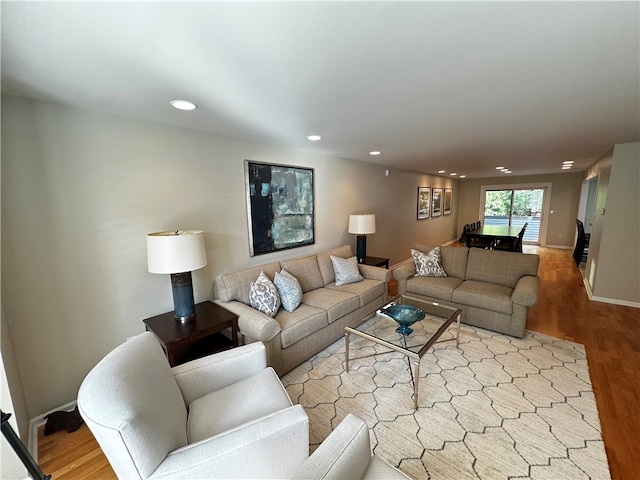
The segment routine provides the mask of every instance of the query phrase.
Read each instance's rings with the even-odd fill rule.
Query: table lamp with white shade
[[[375,233],[376,229],[375,222],[375,214],[353,214],[349,216],[349,223],[348,232],[357,235],[357,258],[359,263],[363,263],[366,256],[366,235]]]
[[[153,273],[171,275],[171,279],[174,307],[174,318],[185,321],[195,316],[195,307],[191,271],[203,268],[207,263],[203,230],[177,230],[163,232],[151,233],[147,235],[148,272]]]

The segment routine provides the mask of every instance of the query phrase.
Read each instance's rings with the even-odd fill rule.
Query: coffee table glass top
[[[425,318],[411,325],[413,332],[407,335],[397,332],[398,324],[395,320],[381,313],[374,313],[350,325],[345,328],[345,369],[348,373],[350,361],[370,356],[350,358],[349,346],[350,342],[349,336],[353,334],[389,348],[388,352],[379,352],[372,355],[389,353],[395,351],[399,352],[405,355],[410,367],[413,386],[413,398],[414,408],[418,409],[418,396],[420,360],[435,343],[444,341],[455,340],[456,349],[459,344],[461,310],[408,296],[398,296],[391,301],[397,304],[408,304],[419,308],[426,314]],[[455,320],[457,324],[457,329],[454,337],[439,339]],[[414,362],[412,370],[410,358]]]
[[[427,350],[431,347],[456,319],[461,310],[450,307],[409,297],[398,296],[391,301],[397,304],[408,304],[420,308],[426,314],[424,319],[412,324],[413,333],[406,335],[396,332],[399,324],[388,316],[377,312],[364,321],[360,320],[346,327],[346,331],[386,345],[392,348],[422,357]]]

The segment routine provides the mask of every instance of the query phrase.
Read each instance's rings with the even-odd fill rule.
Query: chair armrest
[[[359,271],[362,276],[367,279],[375,280],[387,283],[391,280],[392,275],[390,270],[380,267],[362,264],[358,264]]]
[[[300,405],[295,405],[286,409],[207,439],[185,446],[170,453],[151,476],[152,479],[180,479],[289,478],[296,466],[304,462],[308,457],[309,447],[308,443],[309,437],[308,417]]]
[[[329,435],[306,461],[295,470],[292,479],[361,479],[365,473],[371,460],[371,451],[368,427],[364,421],[352,414],[348,414],[333,432]]]
[[[171,370],[187,405],[197,398],[260,372],[266,368],[266,347],[260,342],[255,342],[243,346],[220,352],[173,367]]]
[[[217,303],[232,312],[238,315],[238,324],[240,333],[256,340],[267,342],[277,335],[281,330],[279,323],[273,318],[241,302],[235,300],[227,302],[223,302],[215,299],[214,303]]]
[[[538,276],[527,275],[522,277],[519,279],[511,296],[512,302],[529,307],[535,305],[537,302],[540,283],[540,277]]]

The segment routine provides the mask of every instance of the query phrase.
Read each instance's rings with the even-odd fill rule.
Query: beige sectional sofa
[[[328,251],[299,258],[269,263],[235,272],[218,275],[214,281],[214,301],[239,316],[239,330],[246,343],[262,341],[267,349],[267,362],[280,376],[300,364],[338,339],[343,335],[345,326],[378,309],[388,302],[388,284],[391,279],[391,271],[382,268],[359,264],[358,268],[364,280],[336,287],[334,270],[330,255],[348,259],[354,255],[349,244]],[[284,269],[299,281],[303,293],[302,302],[292,313],[280,307],[274,318],[251,307],[249,295],[251,285],[263,271],[272,282],[276,273]]]
[[[483,249],[441,246],[441,261],[447,277],[434,277],[416,276],[415,262],[407,263],[394,270],[393,275],[398,282],[398,290],[400,294],[456,307],[462,309],[461,322],[518,337],[523,337],[526,328],[527,310],[537,302],[540,280],[538,275],[539,255]],[[424,253],[430,252],[435,246],[417,244],[414,249]]]

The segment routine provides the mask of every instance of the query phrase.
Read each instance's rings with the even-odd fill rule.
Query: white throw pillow
[[[426,254],[414,249],[411,250],[411,254],[414,260],[416,269],[416,276],[435,277],[446,277],[447,275],[441,264],[441,254],[440,247],[436,247]]]
[[[283,308],[289,312],[293,312],[298,307],[302,301],[303,294],[302,289],[298,280],[286,270],[282,268],[281,272],[276,272],[275,274],[274,283],[277,288]]]
[[[249,295],[251,306],[256,309],[272,317],[275,316],[280,306],[280,300],[277,289],[264,272],[261,272],[256,281],[251,283],[250,291]]]
[[[356,256],[347,259],[331,255],[330,257],[332,262],[335,274],[335,285],[339,286],[362,281],[363,277],[360,275]]]

